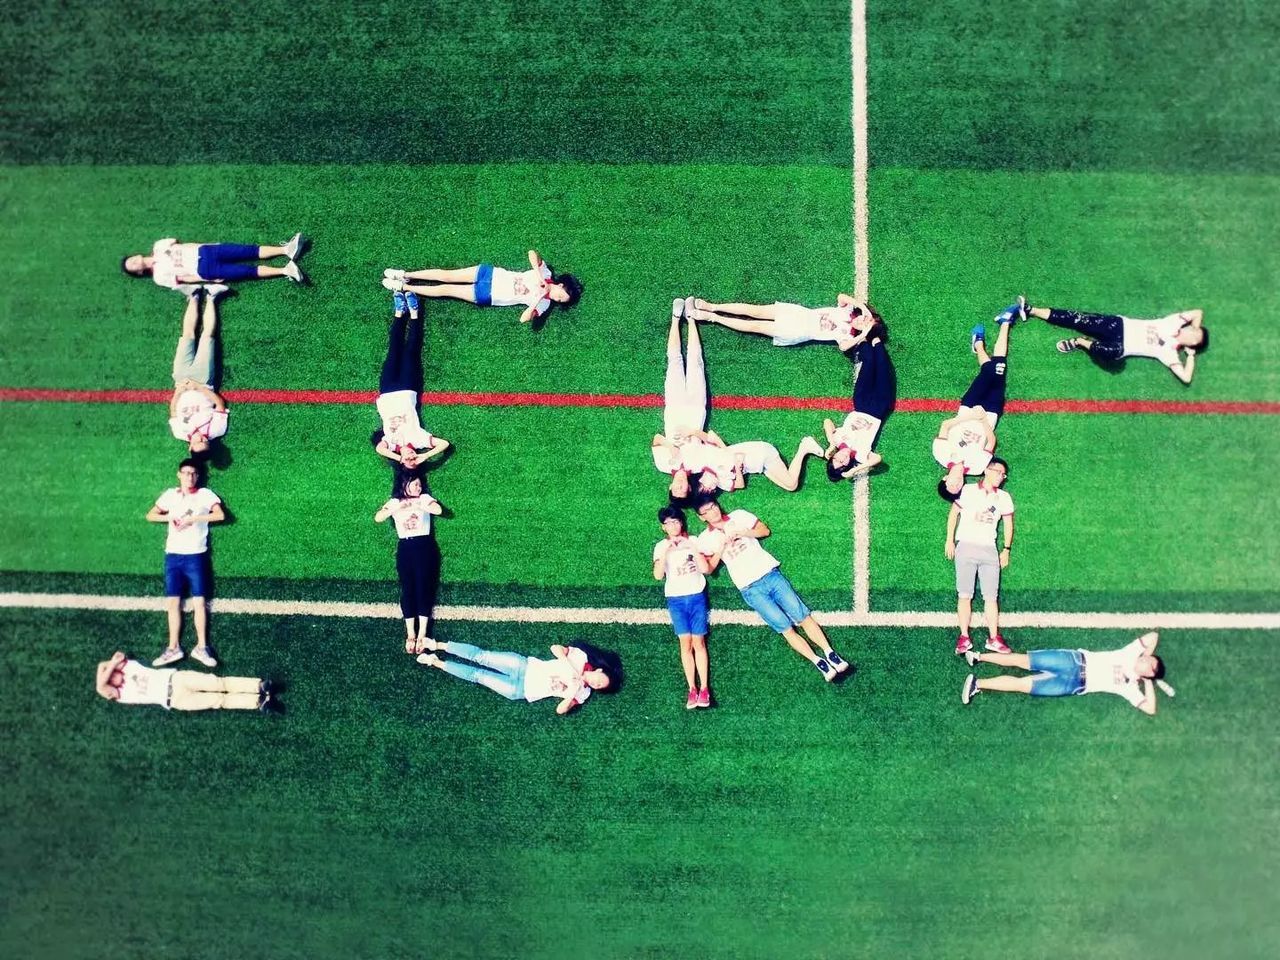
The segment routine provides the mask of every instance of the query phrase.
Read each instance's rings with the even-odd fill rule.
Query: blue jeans
[[[210,597],[211,571],[208,552],[193,554],[175,554],[166,552],[164,568],[165,593],[166,597],[181,597],[188,592],[191,597]]]
[[[776,568],[741,590],[743,598],[775,632],[781,634],[810,616],[811,612],[798,595],[787,579]]]
[[[233,281],[257,278],[257,264],[243,262],[260,260],[260,248],[255,245],[223,244],[204,244],[197,249],[197,273],[203,280],[228,280]]]
[[[1029,655],[1030,669],[1037,674],[1048,674],[1042,678],[1033,678],[1031,696],[1066,696],[1084,693],[1084,657],[1082,651],[1066,649],[1030,650]]]
[[[469,644],[448,641],[442,649],[451,656],[456,657],[471,663],[452,660],[442,661],[444,671],[457,678],[484,686],[510,700],[520,700],[524,698],[526,672],[528,657],[513,652],[487,651]]]
[[[667,597],[666,601],[675,634],[679,637],[683,635],[704,636],[708,633],[709,619],[709,606],[706,591],[695,594]]]

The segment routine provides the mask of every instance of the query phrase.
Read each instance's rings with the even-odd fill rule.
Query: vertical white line
[[[867,104],[867,60],[865,0],[851,0],[851,38],[852,94],[851,120],[853,147],[853,171],[852,176],[854,248],[854,299],[865,302],[869,297],[868,192],[867,181],[868,161]],[[852,604],[855,615],[869,613],[870,542],[869,488],[866,474],[856,478],[852,486],[853,540],[853,567]]]

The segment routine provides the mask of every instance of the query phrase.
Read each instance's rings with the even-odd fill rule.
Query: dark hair
[[[702,472],[687,472],[688,480],[688,492],[683,496],[677,496],[669,491],[669,503],[671,507],[682,509],[694,508],[699,498],[707,495],[699,488]]]
[[[371,446],[376,448],[384,438],[384,430],[380,427],[372,432],[369,439]]]
[[[409,482],[416,479],[423,483],[423,491],[426,492],[425,470],[420,467],[412,469],[405,468],[397,464],[394,468],[393,479],[391,490],[391,499],[404,499],[404,491]]]
[[[992,465],[998,465],[1003,467],[1005,472],[1005,479],[1007,480],[1009,473],[1009,465],[1005,460],[999,457],[992,457],[989,462],[988,467]]]
[[[178,468],[178,471],[189,467],[199,471],[201,468],[201,464],[195,457],[187,457],[180,461]]]
[[[835,467],[831,459],[827,459],[825,463],[827,478],[832,482],[838,483],[844,479],[843,473],[850,468],[847,464],[844,468]]]
[[[577,303],[581,296],[583,285],[574,275],[567,273],[563,274],[553,274],[551,282],[562,286],[568,297],[567,301],[558,305],[566,309]]]
[[[704,506],[714,503],[719,509],[720,505],[717,496],[713,494],[702,494],[693,499],[693,508],[695,513],[699,513]]]
[[[1203,326],[1198,328],[1202,334],[1202,338],[1201,343],[1193,348],[1199,353],[1207,351],[1209,344],[1209,332],[1207,328]]]
[[[615,693],[622,688],[625,678],[621,660],[616,652],[605,650],[583,641],[575,641],[568,645],[578,649],[586,654],[588,664],[594,669],[602,670],[609,677],[609,683],[605,688],[591,691],[595,693]]]
[[[128,269],[127,264],[128,261],[132,255],[127,255],[121,259],[121,270],[127,275],[135,277],[141,277],[146,275],[146,270],[143,268],[136,272]]]
[[[1152,659],[1155,663],[1155,670],[1151,679],[1156,680],[1163,679],[1165,675],[1165,664],[1160,656],[1152,655]]]
[[[953,494],[946,488],[946,479],[944,478],[938,482],[937,491],[938,493],[945,501],[953,503],[958,499],[963,489]]]
[[[658,509],[657,516],[659,523],[674,519],[680,522],[682,529],[687,529],[686,519],[683,509],[674,505],[669,505]]]

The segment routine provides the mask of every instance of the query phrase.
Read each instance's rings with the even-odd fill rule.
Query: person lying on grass
[[[831,419],[824,420],[823,426],[828,445],[823,454],[827,462],[827,476],[834,483],[868,472],[884,460],[872,449],[882,425],[896,403],[896,374],[882,337],[882,328],[879,324],[860,332],[844,351],[852,360],[861,361],[852,396],[853,409],[838,428]]]
[[[802,439],[790,464],[785,462],[776,447],[763,441],[748,441],[728,446],[714,431],[705,430],[708,407],[707,382],[700,337],[695,323],[688,319],[688,359],[682,357],[680,327],[682,316],[687,318],[690,301],[677,299],[673,301],[667,349],[667,365],[664,383],[664,413],[663,433],[655,435],[651,447],[655,468],[672,476],[669,490],[674,503],[686,504],[694,494],[743,489],[746,475],[762,473],[776,485],[789,492],[798,489],[805,457],[821,455],[822,447],[811,436]]]
[[[390,497],[374,515],[374,521],[380,523],[392,518],[398,536],[396,565],[400,586],[400,606],[406,630],[405,653],[415,654],[424,652],[432,601],[439,575],[439,552],[432,536],[431,517],[441,515],[443,508],[439,501],[426,492],[421,472],[397,467]]]
[[[851,295],[840,293],[835,307],[814,309],[783,301],[767,304],[731,303],[717,304],[698,299],[692,301],[688,316],[695,321],[715,323],[740,332],[770,337],[776,346],[790,346],[813,342],[833,342],[846,350],[849,341],[876,324],[883,323],[870,305],[858,303]]]
[[[707,528],[698,536],[698,548],[708,558],[709,570],[713,571],[723,562],[744,600],[794,651],[812,664],[828,683],[849,669],[849,663],[833,649],[824,632],[787,578],[779,570],[779,562],[760,545],[760,540],[770,535],[770,528],[754,514],[738,509],[725,516],[716,498],[704,498],[695,510]],[[797,632],[797,627],[804,631],[807,640]]]
[[[469,267],[452,269],[423,269],[415,271],[388,268],[384,273],[383,286],[394,291],[411,292],[427,298],[448,298],[485,306],[525,306],[519,321],[526,323],[545,316],[554,304],[566,309],[577,303],[581,295],[583,285],[571,273],[555,274],[535,250],[529,250],[528,255],[530,270],[517,272],[484,263]]]
[[[664,581],[664,593],[673,629],[679,641],[681,662],[687,686],[686,709],[711,707],[706,639],[709,622],[709,607],[706,590],[706,576],[711,570],[708,560],[699,550],[697,541],[688,535],[684,512],[679,508],[668,506],[658,510],[658,521],[665,537],[655,545],[653,552],[653,575],[655,580]]]
[[[222,284],[182,285],[178,288],[188,296],[172,370],[174,390],[169,403],[169,426],[174,437],[187,443],[192,456],[203,456],[209,451],[211,441],[226,435],[229,423],[229,413],[224,399],[214,388],[216,362],[218,317],[216,299],[230,288]],[[203,311],[199,305],[203,297]]]
[[[559,699],[555,713],[564,715],[586,701],[593,692],[612,692],[617,686],[614,666],[605,666],[604,659],[617,659],[592,649],[600,662],[593,662],[584,648],[576,646],[551,645],[552,660],[543,660],[512,652],[487,651],[470,644],[450,641],[442,642],[427,637],[424,645],[427,652],[417,656],[418,663],[436,668],[465,681],[483,686],[510,700],[532,702],[548,698]],[[440,652],[456,659],[441,659]]]
[[[157,285],[176,290],[180,285],[286,277],[301,284],[306,279],[295,262],[306,248],[307,240],[298,232],[286,243],[275,246],[266,246],[214,243],[183,243],[174,238],[161,239],[154,244],[150,255],[136,254],[124,257],[121,263],[122,271],[134,277],[150,276]],[[252,261],[276,259],[282,257],[287,258],[284,267],[257,264]]]
[[[1171,697],[1174,690],[1164,681],[1165,665],[1155,653],[1159,637],[1155,631],[1142,635],[1120,650],[1095,652],[1079,649],[1057,649],[1035,650],[1025,654],[966,652],[966,659],[970,666],[985,663],[1027,671],[1030,675],[1003,675],[980,679],[972,673],[966,679],[960,696],[966,706],[980,692],[1009,692],[1041,697],[1059,697],[1101,692],[1116,694],[1144,713],[1153,716],[1156,712],[1156,685]]]
[[[245,710],[266,710],[271,702],[272,694],[269,684],[263,679],[242,677],[220,677],[195,671],[150,668],[117,650],[109,660],[97,664],[95,690],[103,698],[130,705],[157,705],[180,711],[194,711],[216,709]]]
[[[994,318],[1000,329],[993,350],[989,355],[986,346],[986,327],[980,324],[971,331],[971,348],[979,363],[978,373],[960,401],[956,416],[942,422],[932,445],[933,457],[947,472],[939,484],[939,494],[951,502],[958,497],[964,485],[966,475],[982,475],[996,448],[996,426],[1003,412],[1006,396],[1009,329],[1020,314],[1020,306],[1015,304],[1007,308]]]
[[[1203,325],[1203,310],[1196,309],[1179,312],[1154,320],[1134,319],[1117,315],[1106,315],[1069,311],[1056,308],[1027,307],[1027,314],[1084,335],[1058,341],[1057,348],[1060,354],[1083,350],[1091,357],[1105,364],[1113,364],[1127,357],[1145,357],[1159,360],[1184,384],[1189,385],[1194,375],[1196,358],[1209,348],[1209,332]]]
[[[396,292],[393,297],[393,319],[389,333],[387,354],[382,368],[376,405],[383,425],[370,436],[376,452],[408,469],[413,469],[425,460],[438,456],[448,449],[450,442],[432,435],[421,427],[418,406],[423,388],[422,346],[424,335],[424,324],[418,299],[414,294]]]

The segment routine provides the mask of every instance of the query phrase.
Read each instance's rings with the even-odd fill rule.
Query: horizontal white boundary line
[[[1163,612],[1123,613],[1045,611],[1001,614],[1002,625],[1011,628],[1150,629],[1280,629],[1280,612],[1254,613],[1207,613]],[[660,608],[616,608],[441,605],[435,609],[436,620],[511,623],[669,625],[667,610]],[[212,601],[211,608],[221,614],[399,619],[399,608],[391,603],[319,602],[224,598]],[[119,611],[163,611],[164,598],[97,595],[29,593],[0,593],[0,608]],[[818,612],[814,614],[825,627],[952,628],[957,625],[954,612]],[[752,610],[713,610],[712,625],[765,626]]]

